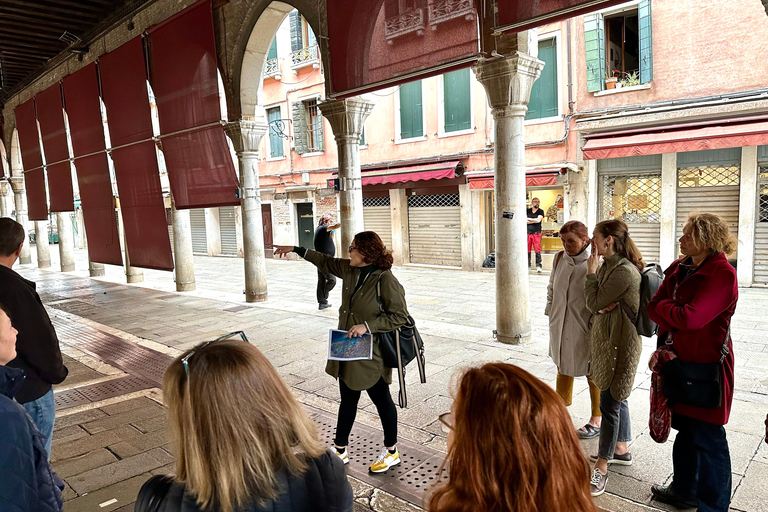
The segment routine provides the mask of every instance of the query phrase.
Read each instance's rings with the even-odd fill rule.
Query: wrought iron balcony
[[[385,37],[388,44],[393,44],[394,39],[410,33],[415,33],[420,36],[424,34],[425,22],[424,10],[419,8],[385,20]]]
[[[320,62],[319,49],[317,45],[313,45],[293,52],[290,54],[291,62],[291,68],[295,71],[301,68],[309,66],[316,68],[320,68]]]
[[[463,18],[468,21],[475,20],[477,13],[473,4],[473,0],[443,0],[435,3],[429,4],[428,8],[429,14],[429,24],[432,30],[436,30],[438,24],[454,19]]]
[[[274,77],[280,81],[281,75],[278,57],[273,59],[268,59],[265,64],[264,74],[264,78]]]

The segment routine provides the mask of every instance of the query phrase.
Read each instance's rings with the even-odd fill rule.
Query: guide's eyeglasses
[[[350,254],[353,250],[357,250],[357,248],[355,246],[351,245],[348,248],[348,252],[350,252]]]
[[[187,379],[189,378],[189,361],[192,356],[209,345],[215,342],[219,341],[228,340],[235,337],[235,336],[239,336],[243,341],[248,342],[248,339],[243,331],[236,331],[221,336],[213,340],[211,340],[201,345],[193,350],[188,354],[181,359],[182,364],[184,368]]]

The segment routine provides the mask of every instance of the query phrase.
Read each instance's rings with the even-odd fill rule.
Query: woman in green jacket
[[[600,389],[600,408],[602,416],[598,455],[592,457],[596,462],[591,481],[591,490],[593,497],[602,494],[606,488],[608,464],[632,465],[632,457],[627,445],[631,440],[630,418],[627,399],[631,392],[642,349],[642,342],[632,321],[638,315],[640,294],[640,273],[645,265],[640,252],[629,235],[627,226],[622,220],[614,219],[600,222],[594,228],[591,255],[587,261],[587,273],[585,287],[585,300],[587,309],[594,315],[590,336],[590,376]],[[601,255],[604,262],[599,266]]]
[[[347,447],[349,437],[357,412],[357,406],[362,390],[366,391],[379,412],[384,432],[384,449],[370,467],[371,472],[378,473],[387,471],[390,467],[400,463],[400,457],[397,448],[397,411],[389,390],[392,379],[392,369],[384,366],[376,334],[394,330],[406,324],[408,317],[403,287],[390,271],[393,263],[392,255],[375,232],[367,231],[357,234],[349,248],[349,259],[337,258],[301,247],[287,246],[276,246],[275,255],[282,255],[293,251],[316,266],[321,272],[333,274],[343,280],[342,301],[339,311],[338,329],[348,331],[348,337],[357,337],[369,333],[374,336],[373,359],[343,362],[328,360],[325,372],[339,380],[341,401],[338,415],[335,442],[337,454],[345,464],[349,462]],[[380,281],[380,287],[381,310],[377,298],[377,285]]]

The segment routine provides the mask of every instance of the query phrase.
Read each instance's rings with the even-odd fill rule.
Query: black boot
[[[698,500],[692,497],[687,497],[678,493],[671,485],[667,486],[653,485],[651,488],[653,499],[665,503],[672,505],[678,508],[696,508],[698,505]]]

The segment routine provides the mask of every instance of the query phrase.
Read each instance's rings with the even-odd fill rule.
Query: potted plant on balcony
[[[616,85],[618,81],[618,77],[614,74],[618,71],[614,69],[612,73],[610,73],[606,74],[606,79],[605,77],[606,85],[606,89],[612,89],[616,88]]]
[[[640,85],[639,72],[635,71],[631,73],[624,73],[622,78],[618,82],[624,87],[630,87]]]

